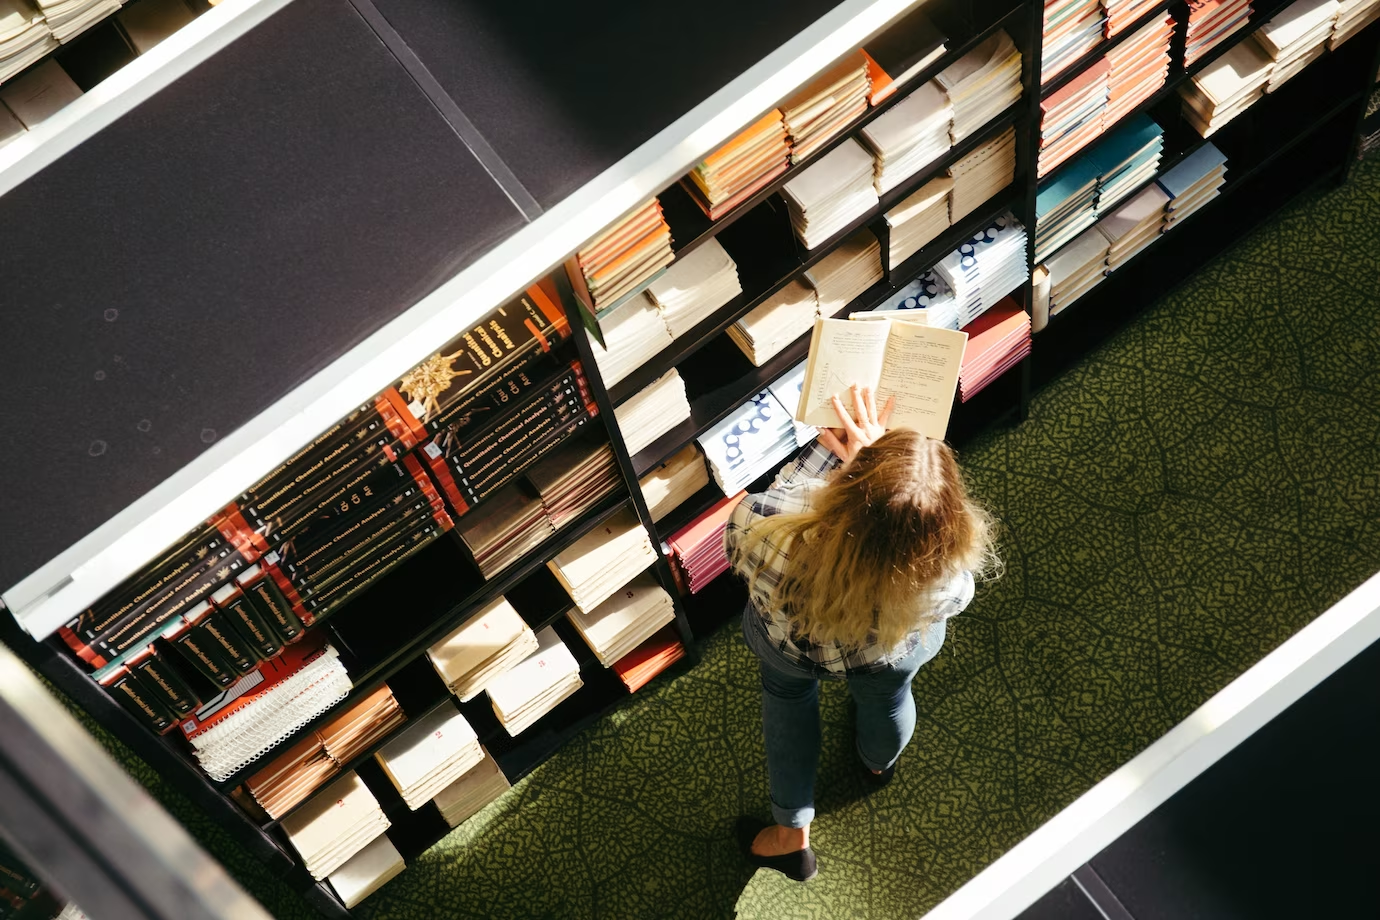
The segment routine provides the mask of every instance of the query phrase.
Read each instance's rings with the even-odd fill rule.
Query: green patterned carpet
[[[1035,399],[1028,423],[987,437],[963,456],[974,487],[1004,520],[1007,569],[951,627],[949,645],[915,680],[921,723],[892,786],[865,800],[852,775],[842,686],[825,687],[821,814],[814,828],[821,875],[806,886],[745,868],[730,841],[731,822],[741,810],[766,815],[766,782],[754,661],[731,624],[706,641],[701,662],[658,681],[416,862],[357,911],[367,918],[753,918],[915,918],[930,908],[1380,567],[1380,162],[1371,161],[1344,188],[1307,198],[1212,264]],[[309,917],[308,909],[137,763],[137,773],[278,918]]]

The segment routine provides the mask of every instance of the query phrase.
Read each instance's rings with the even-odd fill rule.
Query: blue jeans
[[[928,629],[912,653],[883,670],[843,677],[816,666],[802,665],[784,656],[769,640],[759,613],[749,604],[743,615],[743,634],[748,645],[759,658],[763,698],[763,720],[773,818],[787,828],[809,826],[814,816],[814,789],[821,743],[819,715],[819,679],[846,679],[857,710],[855,747],[861,762],[870,769],[883,770],[894,764],[912,736],[917,716],[910,683],[920,667],[938,653],[947,631],[943,620]]]

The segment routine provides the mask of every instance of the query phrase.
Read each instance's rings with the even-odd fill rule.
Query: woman
[[[968,498],[954,454],[947,445],[909,430],[885,430],[895,398],[878,413],[871,391],[851,388],[852,415],[833,397],[842,428],[821,431],[818,442],[785,467],[765,493],[745,496],[727,525],[726,547],[735,569],[748,580],[750,599],[742,620],[745,640],[760,659],[764,728],[774,825],[742,817],[738,826],[739,845],[750,862],[804,882],[818,871],[808,837],[820,743],[818,680],[846,679],[856,712],[856,748],[864,778],[878,787],[890,781],[900,753],[912,736],[917,715],[910,685],[917,670],[937,653],[945,638],[945,621],[965,608],[974,594],[974,575],[993,563],[993,525],[987,513]]]

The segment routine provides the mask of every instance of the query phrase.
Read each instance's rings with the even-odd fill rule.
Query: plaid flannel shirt
[[[771,642],[789,659],[803,665],[820,667],[834,674],[863,673],[880,670],[911,653],[924,636],[925,629],[915,631],[894,648],[887,649],[873,642],[854,649],[834,643],[817,645],[793,636],[787,615],[771,606],[771,594],[783,577],[788,550],[777,553],[767,562],[759,549],[734,568],[746,577],[756,572],[758,579],[751,594],[751,605],[760,617]],[[839,465],[839,458],[816,441],[782,469],[766,492],[746,495],[733,511],[725,530],[725,547],[731,560],[738,539],[755,521],[777,514],[809,511],[814,493],[826,485],[826,476]],[[945,620],[963,611],[974,595],[974,581],[970,572],[965,571],[937,589],[928,599],[932,620]]]

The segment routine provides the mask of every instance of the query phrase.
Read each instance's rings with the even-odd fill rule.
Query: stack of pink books
[[[1249,22],[1252,10],[1249,0],[1188,0],[1189,16],[1185,48],[1185,66],[1191,65],[1231,35],[1241,29]]]
[[[672,554],[673,568],[683,587],[691,593],[697,593],[715,578],[728,570],[729,564],[724,545],[726,524],[734,508],[746,493],[740,492],[722,500],[671,536],[668,542]]]
[[[1041,102],[1042,115],[1038,175],[1043,178],[1102,134],[1109,89],[1109,64],[1105,56]]]
[[[1106,33],[1108,38],[1114,37],[1127,29],[1158,4],[1158,0],[1103,0],[1107,18]]]
[[[1031,327],[1029,315],[1012,298],[1007,297],[962,329],[969,335],[959,375],[959,388],[961,401],[966,402],[1031,353]]]
[[[1167,13],[1143,27],[1105,55],[1109,65],[1108,82],[1109,89],[1107,110],[1104,117],[1105,126],[1109,129],[1147,99],[1154,95],[1164,84],[1170,68],[1170,43],[1175,23]]]

